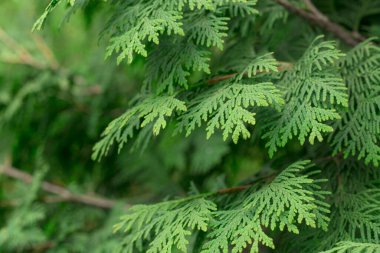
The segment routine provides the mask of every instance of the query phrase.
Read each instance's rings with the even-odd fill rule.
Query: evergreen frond
[[[227,22],[230,20],[226,17],[219,17],[212,13],[207,14],[199,13],[197,14],[191,15],[187,18],[186,23],[185,30],[189,40],[193,40],[196,44],[209,47],[214,46],[221,50],[223,49],[224,39],[227,35],[226,31],[228,30]]]
[[[245,1],[237,2],[239,1],[233,2],[231,2],[227,5],[225,5],[219,8],[219,9],[223,11],[223,10],[228,11],[229,15],[233,17],[243,17],[260,14],[259,13],[259,11],[255,8],[257,3],[257,0],[248,0],[250,1]]]
[[[330,138],[335,154],[342,152],[346,158],[351,155],[364,160],[366,164],[372,163],[377,167],[380,162],[380,48],[374,45],[371,40],[362,43],[350,51],[340,62],[340,66],[343,78],[347,84],[350,95],[349,105],[349,109],[341,112],[342,116],[342,120],[335,125],[336,130]]]
[[[254,125],[256,123],[255,114],[251,108],[264,107],[271,107],[275,108],[284,103],[279,90],[273,84],[268,82],[262,83],[245,83],[234,78],[205,91],[201,94],[190,101],[187,113],[181,116],[179,128],[186,130],[187,136],[197,127],[201,126],[203,121],[207,123],[206,129],[208,139],[218,129],[222,130],[224,141],[231,135],[233,140],[236,144],[240,137],[247,139],[250,135],[250,133],[244,124]]]
[[[62,2],[62,0],[51,0],[50,2],[45,9],[45,10],[38,20],[34,23],[33,28],[33,30],[41,30],[48,16],[56,7],[56,6]],[[72,0],[67,0],[67,2],[71,4],[74,1]]]
[[[237,75],[237,79],[240,80],[245,76],[249,77],[250,78],[257,75],[255,74],[261,73],[274,71],[272,72],[278,72],[278,70],[277,65],[278,65],[277,61],[273,58],[272,53],[268,53],[270,54],[266,54],[253,58],[254,59],[247,58],[243,59],[241,63],[239,65],[243,68],[239,70],[241,72]]]
[[[190,42],[181,41],[174,44],[167,42],[162,43],[149,55],[147,65],[147,73],[145,83],[149,88],[156,88],[157,92],[160,93],[166,91],[170,94],[172,94],[177,86],[188,88],[188,81],[187,79],[191,71],[202,71],[208,74],[210,73],[209,64],[209,52],[201,48]]]
[[[188,199],[171,201],[149,206],[143,205],[135,206],[129,210],[129,212],[121,218],[121,222],[114,226],[114,232],[120,231],[127,234],[123,248],[120,252],[131,253],[136,252],[135,250],[143,251],[143,246],[145,241],[149,242],[148,249],[144,252],[151,253],[168,253],[173,252],[173,246],[183,252],[187,252],[187,248],[189,243],[189,238],[193,230],[207,231],[212,212],[216,210],[216,205],[211,201],[199,196],[195,196]]]
[[[334,64],[343,55],[340,51],[336,49],[335,43],[330,41],[321,41],[321,38],[317,38],[297,63],[292,70],[286,72],[284,77],[280,84],[285,93],[285,98],[286,102],[281,112],[270,112],[264,114],[267,120],[264,128],[268,130],[262,137],[268,139],[267,144],[271,157],[276,152],[278,147],[284,147],[289,140],[296,136],[302,145],[307,137],[312,145],[316,139],[322,142],[324,133],[332,132],[334,130],[328,122],[341,118],[334,105],[341,105],[345,107],[348,105],[348,101],[347,89]]]
[[[41,181],[46,172],[46,166],[42,166],[44,167],[34,175],[31,187],[25,187],[22,205],[9,217],[7,219],[5,226],[0,228],[0,250],[10,252],[15,251],[18,249],[25,249],[31,245],[38,243],[45,242],[46,238],[43,229],[38,226],[41,221],[45,218],[46,212],[45,208],[38,203],[34,203],[36,199],[41,183]],[[18,240],[14,240],[14,238],[18,238]]]
[[[143,128],[149,124],[152,128],[153,135],[158,135],[161,129],[165,128],[167,124],[167,117],[168,117],[177,112],[186,111],[187,109],[184,102],[177,99],[173,96],[161,96],[149,95],[141,99],[142,100],[136,105],[128,110],[122,115],[111,122],[104,131],[102,135],[102,139],[94,146],[92,159],[98,159],[107,154],[111,146],[116,142],[119,144],[119,151],[123,146],[133,135],[134,128],[135,129]]]
[[[373,184],[373,177],[368,178],[365,172],[360,170],[365,168],[365,166],[359,167],[357,162],[347,161],[347,165],[339,167],[335,164],[325,170],[336,169],[341,170],[339,177],[341,182],[337,185],[338,189],[331,197],[332,209],[330,216],[329,228],[327,235],[324,230],[304,229],[298,237],[288,237],[284,240],[290,241],[283,250],[285,252],[295,252],[302,249],[308,252],[319,252],[331,249],[335,245],[341,241],[365,242],[378,244],[380,241],[380,219],[379,215],[380,197],[380,192],[378,187],[378,183]],[[374,168],[375,174],[378,168]],[[374,178],[379,178],[377,174]]]
[[[208,235],[208,240],[204,245],[202,252],[222,253],[228,253],[230,248],[229,245],[232,245],[232,252],[239,253],[248,247],[254,253],[258,252],[260,243],[274,249],[274,240],[265,232],[265,228],[272,230],[278,229],[281,230],[287,229],[289,232],[298,234],[299,230],[297,224],[305,223],[306,225],[314,228],[318,227],[327,230],[328,221],[329,205],[324,202],[325,195],[329,193],[322,190],[319,184],[325,180],[315,180],[310,177],[313,173],[302,174],[310,165],[310,161],[300,161],[291,165],[278,175],[272,183],[264,186],[260,189],[256,189],[235,207],[232,209],[215,212],[216,219],[212,221],[210,229],[211,231]]]
[[[132,63],[135,53],[136,53],[146,57],[147,55],[145,41],[151,41],[157,45],[159,42],[159,38],[161,33],[184,35],[181,22],[182,16],[181,11],[159,8],[154,4],[147,3],[144,5],[138,5],[135,11],[130,14],[131,21],[126,27],[128,30],[120,35],[114,36],[110,39],[110,44],[106,50],[106,57],[110,56],[114,53],[118,54],[117,61],[119,64],[123,59],[127,58],[128,63]]]

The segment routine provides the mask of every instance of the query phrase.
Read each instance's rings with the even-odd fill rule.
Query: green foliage
[[[142,97],[142,100],[135,106],[130,109],[121,116],[110,123],[103,133],[103,139],[98,142],[94,147],[93,160],[103,156],[108,153],[110,147],[116,140],[119,144],[119,151],[127,140],[133,136],[133,132],[135,128],[142,128],[148,125],[152,127],[153,134],[158,135],[161,129],[166,128],[166,117],[170,117],[175,111],[186,111],[187,109],[184,103],[173,96],[157,96],[149,95],[151,96]]]
[[[59,4],[63,1],[59,0],[51,0],[50,2],[41,16],[35,23],[33,27],[33,30],[38,30],[42,29],[44,23],[48,16],[57,6]],[[72,0],[66,0],[69,2],[67,3],[72,3]]]
[[[115,13],[108,23],[104,33],[111,35],[109,45],[106,50],[106,57],[110,56],[114,53],[118,54],[117,60],[118,64],[126,58],[129,64],[133,61],[136,53],[146,57],[147,53],[146,46],[147,42],[152,42],[159,45],[160,37],[164,34],[172,35],[175,34],[182,36],[186,34],[189,40],[195,39],[197,44],[211,46],[216,46],[222,50],[223,44],[223,39],[227,34],[223,32],[228,29],[227,24],[228,18],[224,17],[218,17],[211,13],[205,15],[204,10],[216,12],[218,7],[229,2],[245,3],[251,7],[255,2],[244,0],[227,1],[223,0],[214,1],[210,0],[170,1],[156,0],[152,1],[141,0],[137,1],[112,1],[116,8],[124,11]],[[61,0],[53,0],[48,6],[43,14],[35,24],[33,29],[40,29],[49,14]],[[190,9],[190,13],[186,13],[186,7]],[[77,2],[70,2],[74,6]],[[237,12],[235,8],[234,12]]]
[[[379,201],[378,168],[374,168],[368,167],[363,164],[351,159],[338,166],[334,163],[327,163],[325,166],[326,173],[339,177],[339,182],[331,182],[330,188],[335,192],[331,196],[331,209],[330,220],[327,234],[322,230],[305,229],[297,238],[285,237],[286,243],[283,249],[284,252],[293,252],[303,250],[310,252],[320,252],[332,249],[338,243],[342,241],[365,242],[379,244],[380,232],[379,228],[380,222],[378,212]],[[370,170],[370,176],[366,173]]]
[[[372,163],[378,167],[380,160],[380,99],[380,48],[374,45],[372,40],[368,40],[350,51],[345,58],[342,59],[339,64],[350,94],[349,106],[348,110],[342,112],[342,121],[335,126],[335,131],[331,141],[334,148],[334,153],[343,152],[345,157],[351,155],[355,155],[360,159],[364,159],[366,164]]]
[[[366,253],[375,253],[379,251],[380,249],[380,244],[353,242],[348,241],[344,241],[339,243],[338,242],[337,246],[330,250],[322,252],[323,253],[347,253],[351,252]]]
[[[211,224],[211,231],[208,236],[210,240],[204,244],[203,252],[221,252],[225,253],[229,252],[229,245],[233,245],[232,252],[241,252],[248,247],[253,252],[259,252],[259,244],[274,248],[274,242],[265,231],[264,227],[274,231],[277,227],[281,231],[286,229],[290,232],[298,234],[299,230],[297,224],[305,223],[306,225],[314,228],[317,227],[327,230],[328,221],[329,205],[324,202],[325,195],[329,193],[321,190],[319,184],[325,180],[315,180],[310,177],[317,171],[301,174],[310,165],[310,161],[301,161],[291,165],[284,170],[269,184],[258,189],[254,188],[250,194],[237,203],[230,209],[217,212],[215,221]]]
[[[157,44],[159,43],[159,37],[161,33],[185,35],[182,27],[182,23],[178,21],[182,18],[180,11],[168,8],[159,8],[158,4],[163,4],[157,1],[153,3],[148,2],[134,6],[122,6],[119,8],[128,8],[128,13],[123,13],[123,17],[114,17],[116,21],[122,19],[130,21],[126,24],[122,24],[116,23],[112,24],[113,30],[120,29],[121,26],[126,32],[120,35],[114,36],[110,39],[110,44],[107,49],[106,56],[111,56],[114,52],[118,54],[117,61],[119,63],[126,58],[129,63],[131,63],[135,53],[139,54],[146,57],[147,53],[144,42],[146,40],[151,41]]]
[[[28,189],[23,190],[24,195],[20,201],[22,204],[11,216],[7,218],[7,221],[4,227],[0,228],[0,250],[9,252],[21,249],[25,250],[35,244],[46,242],[46,237],[43,231],[39,226],[40,222],[45,218],[45,212],[44,207],[34,202],[35,201],[43,176],[46,172],[46,167],[34,176],[32,184]],[[17,241],[13,239],[17,237]]]
[[[148,87],[156,88],[158,93],[168,90],[169,93],[173,93],[176,86],[180,86],[188,88],[188,83],[187,79],[190,74],[190,71],[202,71],[206,73],[210,73],[209,65],[210,55],[208,51],[204,50],[200,50],[191,42],[180,41],[176,43],[162,42],[154,52],[152,52],[148,58],[145,83]]]
[[[0,6],[0,207],[0,252],[65,253],[110,252],[187,253],[299,252],[314,253],[379,252],[380,234],[380,53],[378,40],[380,23],[380,0],[322,0],[318,1],[212,0],[50,0],[45,3],[37,1],[1,1]],[[37,161],[40,157],[50,169],[46,173]],[[3,169],[3,164],[16,168],[12,173]],[[113,61],[104,61],[104,54]]]
[[[240,80],[245,76],[249,78],[255,76],[259,73],[267,72],[274,71],[272,72],[277,72],[277,63],[275,59],[273,58],[271,53],[269,54],[265,54],[252,59],[248,57],[246,57],[241,61],[241,65],[240,74],[238,74],[237,79]]]
[[[260,107],[266,107],[270,106],[275,107],[283,103],[280,93],[272,83],[245,83],[236,79],[217,85],[194,98],[189,105],[189,110],[181,119],[179,127],[185,129],[188,136],[194,130],[196,126],[200,126],[203,120],[207,122],[207,138],[214,134],[216,129],[221,129],[223,132],[223,139],[225,140],[231,135],[234,143],[237,143],[240,136],[244,139],[250,138],[250,133],[244,123],[255,125],[255,113],[251,112],[249,108]]]
[[[310,46],[292,70],[285,73],[280,85],[285,91],[286,102],[284,107],[281,112],[275,113],[271,111],[266,116],[266,124],[265,128],[269,130],[262,137],[268,139],[267,144],[271,156],[276,152],[278,147],[283,147],[290,140],[294,137],[298,137],[299,142],[303,145],[307,137],[312,145],[317,137],[318,142],[323,140],[323,133],[332,132],[333,128],[326,123],[332,120],[340,119],[340,116],[334,107],[335,104],[347,106],[347,97],[346,88],[337,70],[334,66],[334,62],[343,55],[340,51],[336,49],[335,43],[331,41],[321,41],[321,38],[317,38]]]
[[[187,252],[187,248],[189,243],[188,237],[194,229],[203,231],[207,231],[209,221],[211,217],[211,213],[216,210],[216,204],[199,196],[193,198],[164,202],[159,204],[148,206],[135,206],[130,209],[128,214],[121,218],[121,222],[115,225],[115,231],[123,230],[127,234],[122,252],[135,252],[135,248],[139,251],[143,251],[144,240],[149,240],[149,248],[146,252],[151,253],[172,252],[172,247],[174,246],[183,252]]]
[[[127,215],[121,218],[121,222],[115,226],[115,231],[123,231],[127,234],[123,252],[132,252],[136,249],[140,252],[172,252],[173,245],[183,252],[189,252],[188,247],[189,242],[187,238],[191,235],[193,230],[199,230],[207,232],[206,241],[202,248],[202,252],[229,252],[229,245],[233,245],[232,252],[241,252],[248,246],[252,247],[251,252],[258,252],[258,245],[262,244],[274,248],[274,241],[264,231],[264,227],[274,230],[278,228],[282,231],[285,227],[289,232],[300,233],[297,224],[305,223],[309,227],[327,229],[328,221],[329,205],[325,202],[325,196],[329,193],[321,189],[320,184],[326,180],[312,178],[318,171],[309,170],[311,161],[301,161],[291,165],[280,173],[270,184],[260,187],[253,187],[239,195],[235,202],[224,207],[218,205],[218,209],[214,202],[204,199],[214,197],[215,194],[202,194],[183,199],[165,202],[148,206],[136,206],[130,209]],[[144,239],[149,241],[148,249],[144,251]]]

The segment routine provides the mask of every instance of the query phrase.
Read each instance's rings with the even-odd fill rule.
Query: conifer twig
[[[328,17],[321,13],[313,4],[310,0],[304,0],[305,5],[308,7],[309,11],[304,10],[296,7],[290,3],[286,0],[275,0],[276,2],[287,10],[297,15],[327,31],[333,34],[347,44],[351,46],[354,46],[365,40],[365,37],[357,33],[353,33],[348,31],[340,25],[331,21]]]
[[[207,81],[207,84],[211,85],[231,78],[239,74],[237,73],[233,73],[229,74],[221,76],[216,76],[212,78]],[[289,62],[284,62],[278,61],[278,66],[277,70],[279,71],[283,71],[291,69],[293,66],[293,64]],[[257,74],[265,73],[264,71],[262,72],[258,72]],[[245,75],[246,77],[246,74]]]
[[[312,0],[304,0],[304,2],[309,11],[313,13],[316,16],[321,19],[328,21],[328,20],[327,16],[326,16],[320,12],[312,2]]]
[[[31,66],[34,68],[39,69],[43,69],[46,67],[42,64],[32,56],[30,52],[10,36],[0,27],[0,41],[10,49],[14,50],[16,57],[3,59],[2,60],[12,64],[22,64]]]
[[[52,50],[51,49],[47,44],[45,40],[40,36],[35,34],[32,34],[32,37],[37,47],[41,52],[44,57],[49,63],[50,67],[55,70],[59,68],[60,67],[56,57]]]
[[[216,194],[225,194],[234,193],[238,192],[243,191],[251,187],[253,185],[251,184],[247,185],[245,185],[234,187],[228,188],[224,188],[217,191]]]
[[[49,182],[44,181],[41,183],[41,187],[44,191],[58,195],[60,197],[60,201],[64,201],[80,203],[88,205],[107,209],[111,209],[116,205],[116,201],[107,198],[94,196],[85,194],[76,194],[63,187]],[[17,179],[24,182],[28,184],[32,183],[33,179],[33,176],[27,173],[13,167],[5,165],[0,169],[0,173],[12,178]],[[130,208],[130,205],[126,204],[125,209]]]

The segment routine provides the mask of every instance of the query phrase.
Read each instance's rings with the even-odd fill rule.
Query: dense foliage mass
[[[51,0],[45,1],[5,1],[0,4],[0,173],[0,252],[52,252],[245,253],[279,252],[332,253],[380,253],[380,89],[380,0],[90,0]]]

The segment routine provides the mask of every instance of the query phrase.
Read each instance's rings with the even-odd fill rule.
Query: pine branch
[[[116,201],[106,198],[102,197],[98,197],[85,194],[76,194],[61,186],[45,181],[41,183],[41,187],[44,191],[58,195],[61,198],[60,201],[74,202],[102,208],[107,209],[111,209],[116,205]],[[0,169],[0,173],[12,178],[17,179],[24,182],[28,184],[32,183],[33,179],[33,176],[27,173],[13,167],[5,165]],[[126,204],[124,209],[128,209],[131,205]]]
[[[327,31],[333,34],[340,39],[350,46],[354,46],[365,40],[364,36],[357,33],[352,33],[348,31],[340,25],[331,21],[328,17],[321,13],[313,4],[310,0],[304,0],[305,4],[308,8],[310,12],[304,10],[296,7],[290,3],[286,0],[276,0],[277,3],[282,6],[289,11],[297,15]]]

